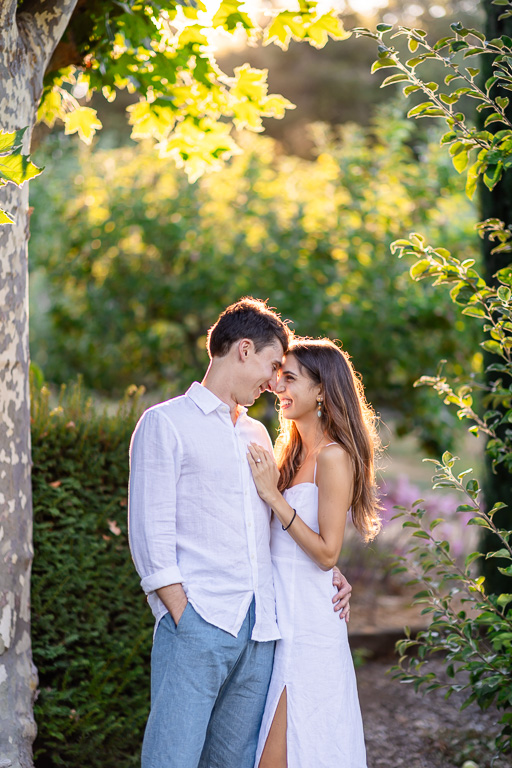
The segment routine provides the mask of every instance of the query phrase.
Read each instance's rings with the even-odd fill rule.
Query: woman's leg
[[[287,732],[287,692],[285,687],[282,692],[276,709],[272,723],[259,764],[259,768],[287,768],[287,746],[286,742]]]

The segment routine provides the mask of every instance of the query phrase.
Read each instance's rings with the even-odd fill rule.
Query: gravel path
[[[357,670],[359,692],[366,736],[368,768],[461,768],[466,760],[473,760],[479,768],[491,768],[491,755],[489,742],[498,729],[496,725],[499,715],[493,710],[482,712],[474,703],[460,713],[459,707],[465,697],[458,694],[445,701],[443,691],[435,691],[425,695],[415,693],[412,686],[400,684],[385,673],[393,663],[392,659],[388,661],[377,661],[367,662]],[[512,768],[512,755],[495,762],[492,768]],[[429,662],[429,666],[442,670],[442,663],[438,660]]]

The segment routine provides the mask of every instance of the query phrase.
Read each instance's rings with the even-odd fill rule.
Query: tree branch
[[[36,70],[44,72],[58,43],[61,39],[67,27],[78,0],[29,0],[23,4],[18,17],[18,28],[26,47],[34,55],[34,65]]]

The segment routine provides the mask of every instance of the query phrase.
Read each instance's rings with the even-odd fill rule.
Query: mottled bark
[[[17,217],[14,225],[0,227],[0,768],[29,768],[32,764],[32,744],[36,730],[32,711],[37,682],[37,674],[32,662],[30,636],[30,571],[32,556],[32,518],[30,476],[30,423],[28,377],[29,356],[28,341],[28,185],[20,189],[9,185],[0,189],[0,205]],[[62,36],[77,0],[38,0],[23,6],[23,13],[16,16],[16,0],[0,0],[0,129],[13,130],[28,126],[25,150],[29,150],[30,138],[42,90],[43,74],[55,47]]]

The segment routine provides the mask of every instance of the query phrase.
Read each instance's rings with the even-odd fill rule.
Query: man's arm
[[[148,410],[140,420],[132,438],[130,449],[129,522],[129,538],[131,551],[135,566],[141,578],[141,585],[146,593],[156,592],[177,624],[186,605],[187,600],[182,584],[183,579],[177,563],[176,548],[176,485],[179,477],[181,449],[178,436],[172,424],[160,410]]]
[[[185,592],[181,583],[165,586],[155,590],[159,597],[171,615],[176,625],[177,626],[188,602]]]

